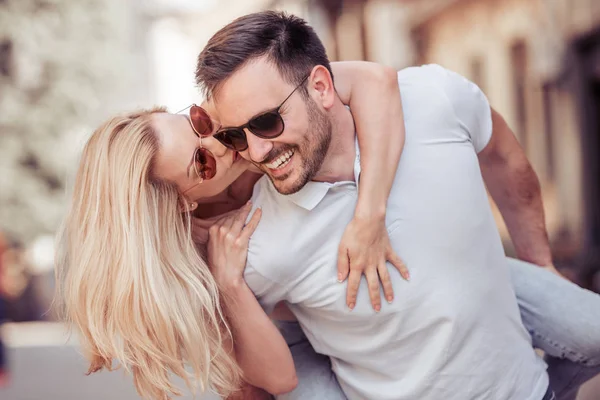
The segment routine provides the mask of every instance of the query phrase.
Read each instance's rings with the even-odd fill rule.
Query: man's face
[[[331,141],[332,127],[330,119],[323,107],[310,96],[306,98],[302,88],[298,88],[279,110],[284,122],[284,129],[281,135],[273,139],[261,139],[246,128],[245,132],[248,140],[248,150],[241,152],[242,157],[252,162],[269,176],[277,190],[283,194],[291,194],[298,191],[319,172]],[[250,62],[226,80],[214,97],[214,105],[223,128],[242,126],[254,117],[279,106],[290,94],[297,87],[284,81],[276,67],[266,60],[261,58]],[[310,87],[310,77],[304,85]]]

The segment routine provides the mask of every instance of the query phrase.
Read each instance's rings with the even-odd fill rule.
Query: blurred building
[[[557,260],[579,267],[584,283],[590,284],[591,272],[600,267],[600,135],[600,2],[595,0],[447,0],[412,2],[411,27],[417,63],[439,63],[468,77],[482,87],[492,104],[507,120],[516,133],[541,180],[547,211],[547,222]]]
[[[106,115],[140,104],[150,97],[146,57],[145,22],[137,1],[124,2],[117,0],[1,0],[0,5],[0,229],[12,239],[26,244],[40,235],[54,232],[64,211],[66,172],[71,169],[85,139]]]
[[[410,3],[405,0],[271,0],[269,8],[288,11],[305,18],[316,31],[324,43],[331,61],[358,60],[364,60],[375,61],[399,69],[412,65],[415,57],[410,35]]]

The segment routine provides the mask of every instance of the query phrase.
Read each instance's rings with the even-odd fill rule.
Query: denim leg
[[[600,296],[538,267],[532,264],[508,258],[512,280],[524,325],[531,335],[534,347],[545,351],[551,386],[559,400],[573,400],[580,386],[600,372]]]
[[[554,392],[551,388],[548,388],[548,389],[545,395],[542,400],[557,400],[557,398]]]
[[[562,359],[546,355],[545,360],[548,365],[548,370],[550,381],[550,385],[557,395],[556,398],[559,400],[576,400],[580,386],[600,373],[600,366],[587,366],[575,363],[567,359]]]
[[[299,323],[290,321],[274,321],[285,339],[289,346],[294,360],[298,381],[298,385],[292,392],[282,395],[276,396],[276,400],[346,400],[346,397],[340,387],[336,377],[331,368],[329,357],[316,353],[312,346],[302,331]]]

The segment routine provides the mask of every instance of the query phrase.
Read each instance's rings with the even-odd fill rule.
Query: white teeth
[[[285,164],[292,156],[295,153],[291,150],[290,150],[278,157],[277,159],[270,163],[267,163],[266,166],[270,169],[275,169],[279,168]]]

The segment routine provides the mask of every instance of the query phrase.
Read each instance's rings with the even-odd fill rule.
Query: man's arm
[[[552,265],[552,258],[545,223],[545,218],[539,181],[523,150],[520,146],[512,131],[501,115],[492,109],[492,134],[488,143],[478,155],[480,166],[485,183],[493,199],[498,206],[507,227],[516,250],[518,258],[545,267]]]
[[[445,95],[452,105],[459,125],[467,132],[478,156],[483,178],[492,197],[497,204],[508,228],[519,258],[541,266],[552,266],[552,259],[545,226],[545,220],[540,188],[538,179],[513,133],[501,116],[491,108],[486,97],[477,85],[458,74],[438,66],[428,66],[432,71],[432,79],[440,83]]]

